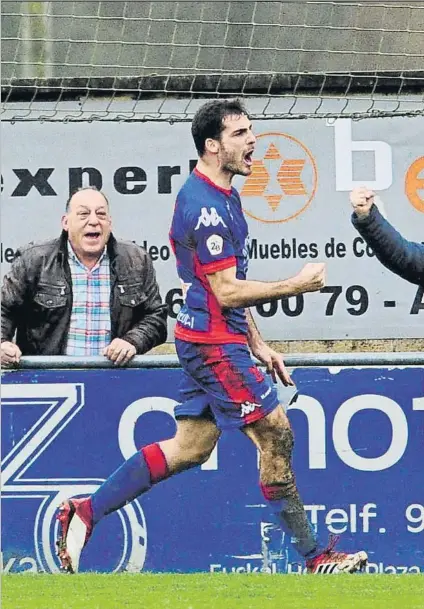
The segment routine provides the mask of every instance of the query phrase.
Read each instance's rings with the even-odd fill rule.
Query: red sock
[[[146,463],[150,471],[151,483],[154,484],[168,477],[168,467],[164,453],[158,444],[154,443],[142,448],[141,451],[142,452]]]
[[[273,501],[278,500],[283,498],[283,489],[281,485],[277,485],[271,486],[263,485],[260,481],[260,486],[262,493],[264,497],[267,501]]]

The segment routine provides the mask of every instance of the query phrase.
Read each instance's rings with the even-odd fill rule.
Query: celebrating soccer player
[[[246,279],[248,262],[248,229],[238,192],[231,185],[234,175],[248,176],[252,170],[252,157],[256,141],[246,109],[238,100],[218,100],[204,104],[193,118],[192,133],[199,156],[198,164],[178,194],[170,234],[185,298],[185,302],[178,316],[175,334],[176,349],[182,369],[181,404],[176,407],[177,430],[174,438],[146,446],[134,455],[106,480],[90,498],[65,500],[60,509],[61,537],[59,541],[59,556],[63,568],[71,572],[77,571],[81,551],[91,535],[94,525],[104,516],[118,509],[159,482],[177,473],[204,463],[209,457],[223,429],[241,430],[260,452],[260,487],[265,499],[310,571],[314,573],[354,572],[363,568],[367,560],[366,552],[347,553],[334,551],[334,540],[326,547],[319,542],[307,518],[292,469],[293,434],[283,406],[279,401],[273,380],[278,376],[285,385],[293,385],[281,356],[263,341],[247,307],[297,294],[317,291],[325,285],[325,266],[319,263],[308,263],[293,278],[271,282],[255,281]],[[265,365],[269,375],[264,375],[254,362],[251,353]]]

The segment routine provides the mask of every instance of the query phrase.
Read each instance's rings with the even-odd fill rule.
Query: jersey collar
[[[216,184],[205,175],[202,173],[196,168],[194,168],[194,174],[201,179],[219,191],[223,193],[227,196],[230,196],[232,192],[232,189],[226,189]]]

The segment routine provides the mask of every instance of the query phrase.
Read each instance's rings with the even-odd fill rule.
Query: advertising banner
[[[252,176],[235,178],[234,183],[240,192],[250,231],[250,263],[249,278],[265,280],[283,279],[296,274],[306,262],[327,262],[327,285],[321,292],[262,305],[252,310],[264,339],[285,340],[423,337],[424,299],[422,289],[408,283],[382,267],[350,222],[351,209],[348,194],[353,187],[365,184],[377,191],[379,208],[401,233],[414,242],[423,240],[424,186],[423,116],[364,119],[254,120],[254,129],[257,139]],[[119,237],[137,242],[148,250],[153,260],[163,295],[170,307],[170,341],[182,294],[168,237],[176,195],[197,160],[189,123],[147,122],[5,122],[1,126],[5,150],[2,173],[2,273],[6,272],[18,246],[58,235],[67,197],[78,187],[90,184],[102,188],[110,200],[114,232]]]
[[[424,368],[315,368],[295,369],[293,376],[301,396],[287,411],[295,434],[294,466],[297,482],[313,525],[325,544],[330,533],[342,536],[338,545],[345,551],[365,549],[369,556],[368,571],[378,573],[424,573],[424,512],[423,467]],[[20,371],[2,373],[2,533],[3,567],[6,572],[53,572],[59,569],[54,547],[58,533],[56,515],[59,504],[68,497],[89,495],[125,460],[145,444],[171,437],[176,429],[172,411],[177,401],[181,369],[163,369]],[[165,481],[99,523],[82,557],[80,570],[176,572],[302,572],[304,566],[266,508],[258,484],[258,455],[252,444],[240,431],[223,433],[214,452],[204,465]]]

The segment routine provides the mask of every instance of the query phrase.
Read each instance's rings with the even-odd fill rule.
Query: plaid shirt
[[[110,272],[109,259],[106,248],[96,265],[89,271],[78,259],[68,242],[68,258],[72,280],[73,302],[68,336],[65,354],[74,356],[101,355],[103,349],[111,343],[110,294]]]

